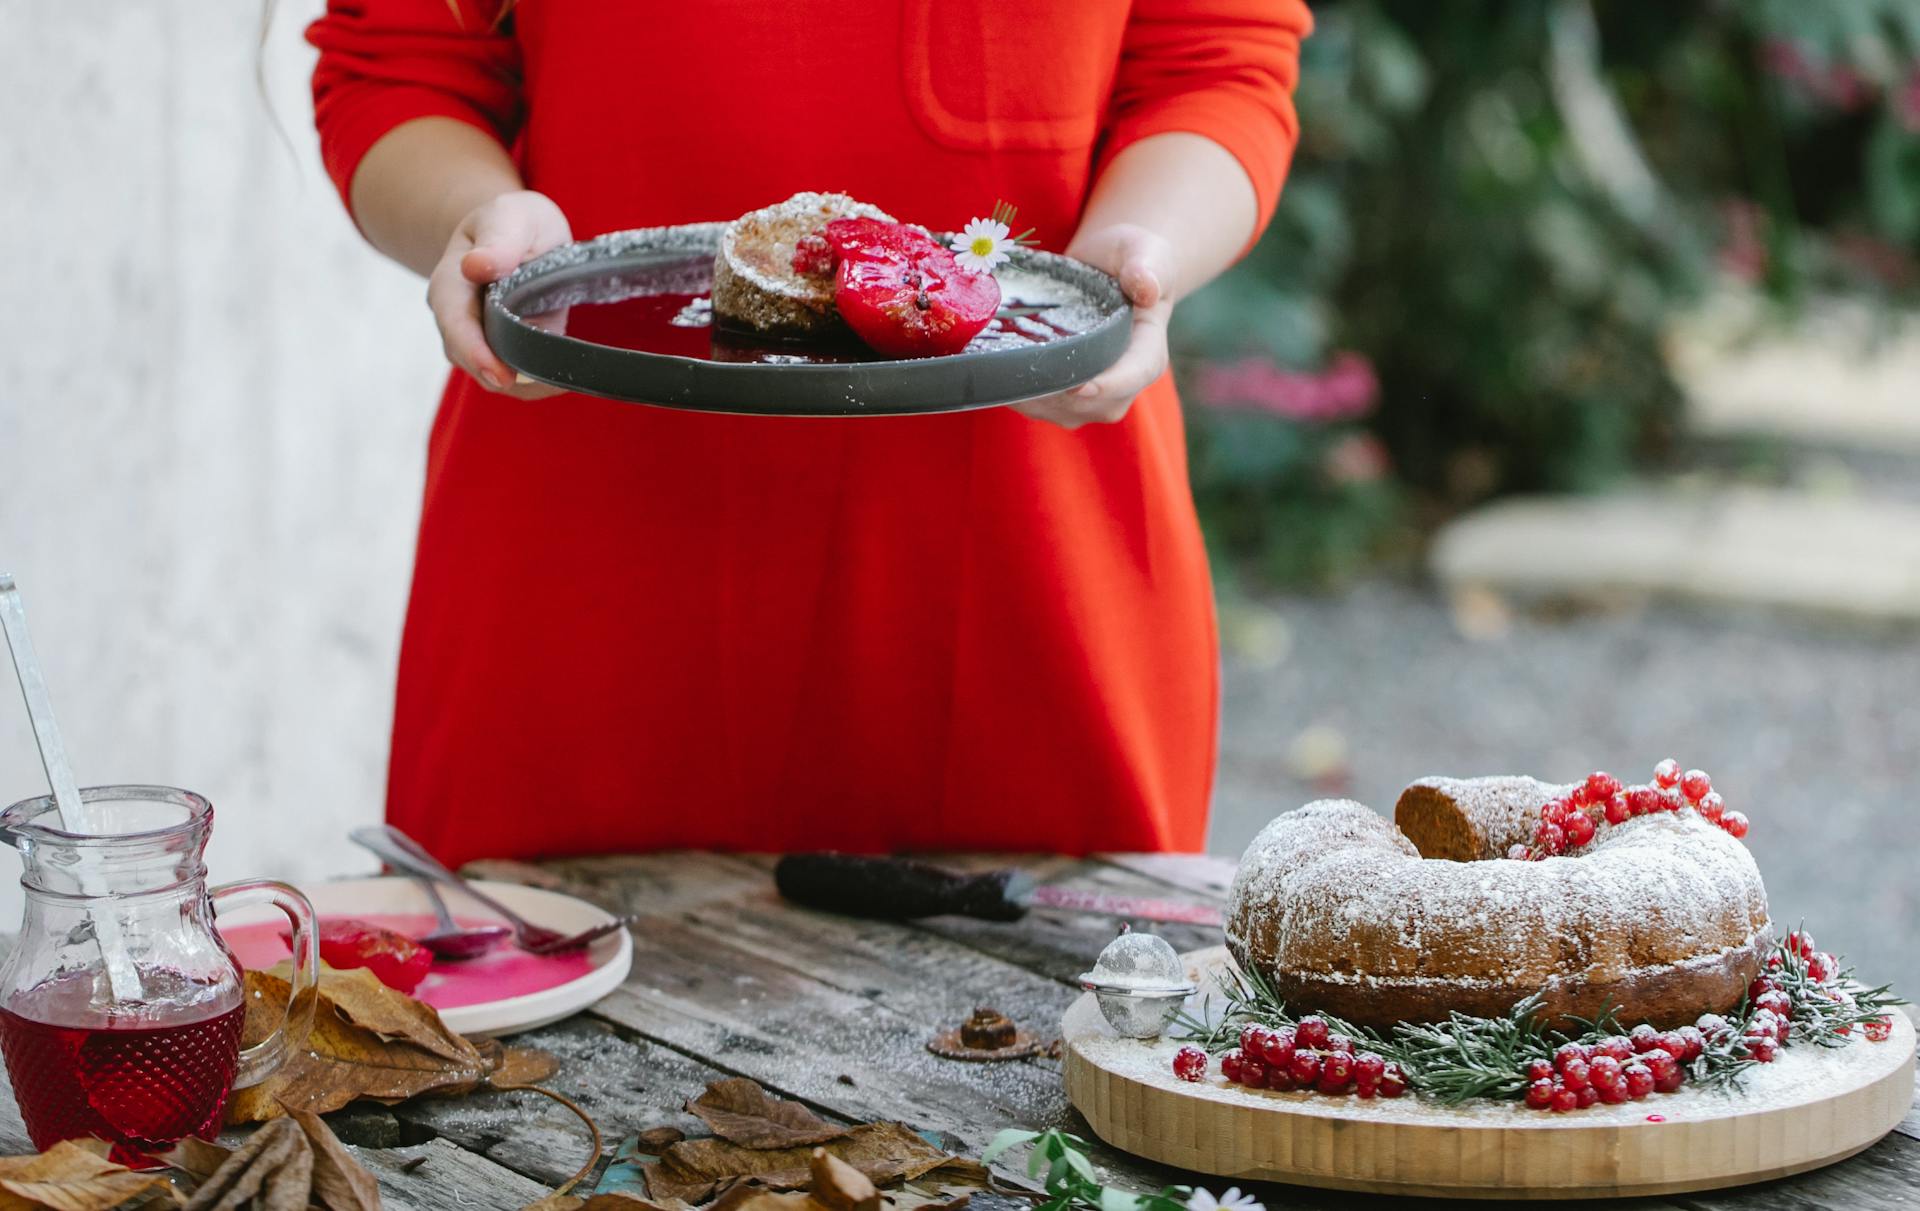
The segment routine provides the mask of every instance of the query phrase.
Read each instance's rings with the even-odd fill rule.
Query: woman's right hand
[[[499,360],[486,343],[481,320],[482,295],[486,286],[511,272],[524,262],[572,239],[568,221],[555,202],[539,192],[523,190],[502,194],[475,208],[459,222],[428,279],[427,301],[439,328],[447,358],[489,390],[530,400],[560,393],[560,389],[533,382],[516,382],[515,372]]]

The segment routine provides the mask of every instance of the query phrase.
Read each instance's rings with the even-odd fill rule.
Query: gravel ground
[[[1908,998],[1920,998],[1920,820],[1911,798],[1920,764],[1920,635],[1907,631],[1873,632],[1775,614],[1668,607],[1560,618],[1519,616],[1500,639],[1462,638],[1444,602],[1426,589],[1380,580],[1335,597],[1277,597],[1222,609],[1227,661],[1224,728],[1211,849],[1236,854],[1272,815],[1326,794],[1346,794],[1388,813],[1400,788],[1422,774],[1524,772],[1564,781],[1601,767],[1638,782],[1666,755],[1709,771],[1728,802],[1753,820],[1748,840],[1767,883],[1776,922],[1806,922],[1823,948],[1844,954],[1870,982],[1892,981]]]

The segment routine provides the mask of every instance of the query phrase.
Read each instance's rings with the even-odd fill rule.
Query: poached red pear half
[[[1002,300],[999,285],[992,275],[962,268],[952,253],[918,228],[871,218],[842,218],[828,223],[822,236],[835,264],[835,302],[843,319],[864,342],[883,354],[906,359],[959,353],[994,317]],[[796,269],[803,254],[812,262],[807,268],[817,272],[822,259],[817,248],[804,248],[796,252]]]

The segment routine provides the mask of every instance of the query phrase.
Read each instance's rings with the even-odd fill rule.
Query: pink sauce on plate
[[[567,984],[588,974],[595,967],[588,950],[550,956],[531,955],[507,940],[482,957],[456,962],[437,960],[413,995],[434,1008],[444,1010],[532,994]],[[244,968],[258,970],[269,968],[290,957],[290,950],[281,937],[283,923],[267,921],[221,928],[221,934]],[[353,917],[414,938],[430,933],[437,923],[430,914],[354,914]],[[457,917],[462,927],[495,924],[483,918]]]

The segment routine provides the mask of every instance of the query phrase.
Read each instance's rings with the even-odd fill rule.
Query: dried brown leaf
[[[278,1118],[289,1107],[324,1114],[361,1097],[392,1103],[430,1092],[464,1091],[476,1087],[487,1074],[486,1062],[470,1042],[445,1027],[433,1009],[385,987],[364,970],[323,973],[320,995],[307,1045],[294,1051],[280,1070],[262,1084],[236,1092],[227,1105],[226,1120],[230,1125]],[[248,1019],[277,1020],[288,1000],[289,983],[271,972],[247,972]]]
[[[163,1163],[186,1174],[197,1182],[204,1181],[220,1168],[233,1151],[221,1145],[189,1136],[181,1140],[172,1148],[158,1157]]]
[[[0,1158],[0,1211],[24,1211],[31,1208],[47,1208],[53,1211],[102,1211],[155,1192],[171,1189],[163,1171],[134,1172],[105,1158],[98,1148],[74,1142],[62,1142],[36,1156]]]
[[[790,1148],[823,1143],[846,1136],[848,1128],[828,1123],[797,1102],[776,1098],[749,1078],[733,1078],[712,1082],[700,1096],[688,1102],[688,1110],[703,1120],[722,1139],[748,1148],[763,1149]]]
[[[752,1149],[718,1139],[685,1140],[666,1149],[658,1162],[643,1167],[650,1193],[655,1199],[678,1198],[697,1203],[709,1197],[722,1182],[745,1177],[773,1189],[790,1190],[805,1188],[812,1180],[811,1148]],[[876,1123],[853,1127],[846,1135],[823,1145],[824,1149],[878,1184],[917,1177],[938,1170],[948,1173],[953,1181],[985,1185],[985,1170],[978,1163],[950,1156],[899,1123]]]
[[[488,1083],[494,1085],[535,1085],[544,1081],[559,1069],[559,1059],[551,1053],[536,1048],[507,1046],[494,1039],[477,1039],[471,1041],[489,1069]]]
[[[637,1135],[636,1140],[639,1150],[651,1155],[657,1155],[668,1147],[685,1139],[685,1133],[677,1127],[663,1125],[640,1131]]]
[[[878,1189],[867,1175],[822,1148],[816,1148],[812,1154],[810,1190],[816,1200],[834,1211],[878,1211],[881,1199]]]
[[[185,1211],[231,1211],[254,1202],[268,1211],[305,1211],[313,1161],[312,1152],[299,1128],[290,1121],[281,1120],[263,1126],[229,1154],[225,1161],[205,1180],[187,1202]]]
[[[355,1160],[322,1119],[310,1112],[295,1109],[288,1112],[305,1136],[313,1154],[310,1202],[328,1211],[380,1211],[381,1204],[377,1181],[372,1174]]]
[[[831,1211],[809,1194],[804,1192],[778,1192],[745,1183],[735,1186],[703,1211]]]

